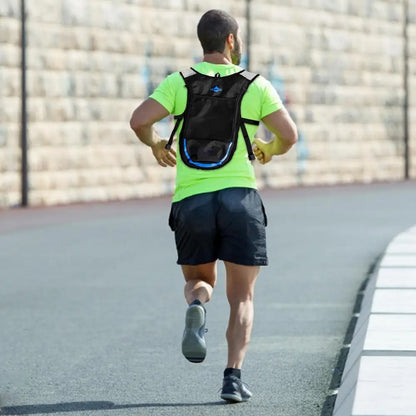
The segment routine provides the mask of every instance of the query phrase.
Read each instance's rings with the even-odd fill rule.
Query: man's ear
[[[231,50],[233,50],[235,45],[235,39],[233,34],[231,33],[227,36],[226,41],[226,46]]]

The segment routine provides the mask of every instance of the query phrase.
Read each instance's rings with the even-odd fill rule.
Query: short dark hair
[[[232,34],[237,38],[238,24],[235,18],[226,12],[221,10],[214,9],[206,12],[201,18],[197,27],[197,34],[204,52],[205,53],[223,52],[225,47],[225,43],[228,36]]]

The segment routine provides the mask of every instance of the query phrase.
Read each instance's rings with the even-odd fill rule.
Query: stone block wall
[[[20,123],[20,37],[19,6],[17,1],[12,2],[0,0],[0,5],[0,206],[10,206],[18,203],[20,199],[19,193],[20,187],[20,149],[19,145]]]
[[[275,2],[271,0],[254,6],[253,67],[266,70],[266,76],[282,78],[289,100],[288,107],[295,114],[299,129],[302,133],[297,156],[293,152],[265,168],[271,175],[265,175],[265,183],[273,186],[285,183],[290,185],[297,183],[309,184],[322,183],[326,184],[388,180],[399,180],[404,176],[403,79],[403,0],[353,1],[337,0],[333,1],[291,0]],[[409,34],[412,67],[415,63],[414,34],[416,21],[414,14],[415,2],[411,2]],[[411,110],[412,138],[416,121],[414,92],[411,96]],[[415,86],[414,65],[410,85]],[[282,172],[292,172],[292,177],[284,178]],[[415,161],[416,152],[413,139],[412,153]]]
[[[124,199],[172,193],[174,183],[174,169],[160,168],[152,158],[150,149],[139,143],[127,125],[132,111],[168,73],[188,67],[201,58],[201,51],[195,35],[197,21],[204,11],[211,8],[224,8],[236,16],[241,24],[243,39],[246,32],[246,2],[241,0],[207,0],[203,3],[192,0],[27,0],[27,33],[30,191],[29,200],[32,205],[60,204],[81,201]],[[268,77],[287,100],[287,106],[296,119],[302,135],[296,149],[266,166],[256,167],[260,186],[284,187],[299,184],[326,184],[401,179],[403,175],[403,0],[257,0],[251,2],[251,69]],[[20,199],[20,2],[16,0],[0,0],[0,206],[17,205]],[[416,92],[416,4],[410,0],[410,90]],[[412,153],[416,161],[416,94],[411,93],[410,98]],[[168,135],[172,122],[166,119],[156,127],[163,136]],[[416,177],[416,162],[412,164],[412,176]],[[267,137],[267,133],[261,130],[258,135]]]

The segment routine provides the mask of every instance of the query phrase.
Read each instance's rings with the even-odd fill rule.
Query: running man
[[[237,20],[223,10],[211,10],[202,15],[196,31],[203,50],[203,59],[190,70],[172,73],[158,87],[134,112],[129,123],[139,139],[151,148],[154,157],[162,167],[176,167],[176,185],[168,224],[174,232],[178,256],[185,280],[184,294],[188,304],[182,343],[182,353],[190,362],[202,362],[206,354],[205,332],[206,310],[204,306],[211,298],[217,279],[217,260],[223,260],[226,272],[226,293],[230,309],[226,338],[228,345],[228,358],[223,380],[221,398],[233,402],[247,401],[253,395],[241,381],[241,369],[252,330],[254,286],[261,266],[267,265],[265,228],[267,221],[263,205],[257,190],[253,167],[249,158],[252,144],[254,154],[261,164],[269,163],[273,156],[286,153],[297,141],[296,127],[271,84],[261,76],[254,77],[239,67],[242,43]],[[247,135],[240,127],[234,153],[228,163],[214,169],[194,168],[187,159],[188,152],[182,148],[178,157],[168,141],[160,138],[152,125],[170,114],[181,116],[187,107],[188,76],[197,74],[202,79],[226,79],[236,73],[241,73],[251,80],[241,102],[241,119],[249,122],[246,127]],[[254,122],[261,120],[274,135],[272,141],[267,143],[254,137],[257,127]],[[216,86],[210,89],[212,95],[221,93],[222,89]],[[179,126],[178,133],[184,126],[183,121]]]

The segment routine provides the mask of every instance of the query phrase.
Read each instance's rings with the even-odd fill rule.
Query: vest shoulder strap
[[[246,144],[249,160],[254,161],[255,157],[253,153],[251,142],[246,128],[245,124],[259,125],[259,121],[245,118],[241,118],[241,123],[240,127],[242,131],[244,139]],[[250,72],[245,70],[244,70],[239,74],[242,76],[247,79],[249,83],[247,87],[259,76],[259,74]]]
[[[186,79],[196,74],[197,72],[191,67],[179,73],[186,82]]]
[[[184,114],[180,114],[182,115],[175,115],[174,118],[176,120],[175,125],[173,131],[172,131],[168,141],[165,146],[165,149],[169,150],[171,148],[173,141],[175,135],[184,116]],[[184,80],[186,85],[186,83],[188,78],[196,74],[197,73],[192,67],[180,72],[180,74]]]
[[[240,72],[240,75],[246,78],[250,83],[254,81],[259,75],[260,74],[249,72],[250,71],[242,70],[244,71]]]

